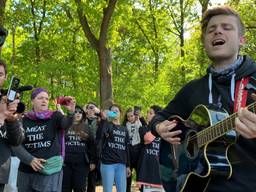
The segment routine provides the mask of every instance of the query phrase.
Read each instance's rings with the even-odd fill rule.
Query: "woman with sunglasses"
[[[31,96],[32,110],[25,114],[22,120],[25,138],[21,146],[13,148],[14,152],[21,161],[19,168],[17,184],[19,192],[47,192],[45,191],[57,192],[61,191],[62,177],[62,164],[60,134],[62,129],[68,129],[73,123],[75,107],[75,99],[69,95],[65,97],[66,102],[65,106],[68,112],[68,116],[65,116],[58,111],[49,110],[49,95],[46,89],[40,88],[33,89]],[[50,161],[55,160],[54,162],[57,167],[58,168],[51,172],[45,172],[47,165]]]
[[[101,118],[100,117],[100,109],[98,109],[96,103],[92,102],[88,102],[83,108],[86,113],[86,116],[85,125],[93,134],[95,147],[96,146],[98,145],[98,141],[96,139],[96,133],[98,129]],[[101,179],[99,164],[98,162],[96,163],[90,164],[90,170],[88,174],[87,185],[87,192],[95,192],[96,188],[96,185]]]
[[[68,130],[65,137],[65,158],[63,171],[64,171],[62,187],[62,192],[77,192],[86,192],[86,178],[88,177],[89,169],[89,165],[95,162],[96,154],[96,150],[94,147],[94,140],[93,135],[91,130],[89,130],[87,126],[85,126],[86,115],[84,111],[78,104],[75,108],[75,113],[74,117],[75,117],[73,124]]]

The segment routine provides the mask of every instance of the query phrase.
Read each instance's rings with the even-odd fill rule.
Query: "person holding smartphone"
[[[97,135],[101,135],[102,146],[101,147],[100,159],[101,163],[100,168],[102,178],[103,190],[105,192],[112,192],[112,188],[115,181],[117,192],[126,192],[126,177],[130,176],[129,148],[128,146],[129,142],[129,137],[128,132],[126,127],[121,125],[120,122],[121,110],[119,106],[115,104],[109,107],[110,111],[106,111],[102,112],[102,120]]]
[[[31,97],[32,109],[26,113],[22,119],[23,126],[25,134],[25,138],[21,146],[13,148],[14,152],[21,161],[19,169],[17,185],[20,192],[42,192],[46,191],[57,192],[61,191],[62,185],[62,178],[63,172],[58,170],[49,174],[43,172],[46,162],[54,157],[61,157],[61,130],[64,129],[66,130],[73,124],[75,107],[76,102],[74,98],[70,96],[66,96],[65,99],[69,101],[65,106],[68,112],[67,116],[63,115],[60,111],[53,111],[48,108],[49,104],[49,95],[47,90],[43,88],[35,88],[32,92]],[[58,160],[57,164],[61,164]]]
[[[10,170],[11,150],[11,146],[16,146],[22,143],[24,137],[23,136],[22,128],[19,122],[18,121],[18,116],[14,113],[16,112],[19,101],[19,99],[14,98],[14,101],[8,102],[7,103],[7,98],[5,95],[1,95],[0,98],[0,149],[1,153],[0,160],[0,192],[4,191],[5,184],[9,183],[8,182],[9,174]],[[1,90],[4,83],[7,78],[7,67],[4,61],[0,59],[0,86]]]
[[[136,180],[141,192],[146,192],[152,191],[157,192],[161,192],[163,191],[163,187],[161,182],[159,168],[159,163],[160,137],[155,137],[151,132],[148,126],[143,126],[140,130],[140,134],[143,141],[143,147],[142,147],[138,162],[138,176]],[[149,109],[147,115],[147,123],[149,123],[156,114],[158,112],[162,110],[161,106],[156,105],[152,105]]]
[[[97,107],[96,103],[92,102],[88,102],[84,107],[84,110],[86,114],[85,125],[93,134],[94,142],[95,146],[97,146],[99,141],[96,138],[96,133],[98,129],[100,121],[101,121],[100,114],[100,109],[98,108]],[[90,166],[90,170],[88,176],[87,188],[87,192],[95,192],[96,188],[96,184],[101,180],[99,164],[97,161],[97,163],[91,163]],[[97,160],[98,161],[98,157]]]

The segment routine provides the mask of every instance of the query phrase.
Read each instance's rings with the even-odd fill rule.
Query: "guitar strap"
[[[249,77],[245,77],[241,79],[242,80],[237,81],[236,85],[235,94],[234,108],[234,112],[237,112],[241,107],[245,107],[246,105],[246,101],[248,92],[245,88],[249,81]]]

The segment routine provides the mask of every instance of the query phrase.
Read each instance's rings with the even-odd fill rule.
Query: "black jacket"
[[[226,191],[255,191],[256,187],[256,179],[255,175],[256,171],[256,155],[255,151],[256,143],[256,139],[246,139],[241,136],[239,136],[238,140],[229,151],[231,155],[230,159],[232,164],[232,158],[239,158],[239,163],[235,165],[232,165],[233,170],[231,179],[227,180],[222,178],[217,177],[211,180],[208,191],[219,191],[217,192]],[[178,115],[184,119],[187,119],[195,107],[200,104],[207,105],[209,104],[209,73],[203,77],[199,79],[191,81],[180,90],[173,100],[171,100],[167,107],[156,115],[151,122],[150,127],[155,135],[158,135],[154,127],[159,123],[173,115]],[[214,104],[223,108],[230,114],[233,114],[234,103],[231,98],[231,85],[230,87],[231,77],[226,77],[220,76],[214,77],[213,75],[212,84],[213,105]],[[251,76],[256,77],[256,64],[252,59],[247,56],[244,56],[242,65],[235,71],[235,79],[239,80],[244,77]],[[170,161],[166,154],[166,150],[170,150],[170,145],[165,141],[161,139],[160,154],[160,164],[170,168]],[[247,105],[253,102],[250,96],[252,90],[248,91]]]
[[[17,121],[15,122],[5,122],[5,124],[4,125],[0,127],[0,149],[1,153],[0,158],[0,183],[3,184],[7,183],[8,182],[9,172],[9,167],[11,152],[11,146],[16,146],[22,143],[24,136],[23,136],[21,124]]]

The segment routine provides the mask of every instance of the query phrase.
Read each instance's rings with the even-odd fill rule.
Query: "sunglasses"
[[[84,113],[80,110],[75,110],[75,113],[79,113],[82,114]]]
[[[94,108],[94,106],[90,106],[87,108],[93,110]]]

